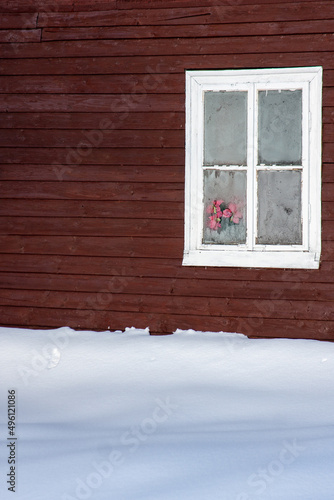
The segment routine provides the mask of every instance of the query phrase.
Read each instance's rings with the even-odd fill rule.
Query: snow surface
[[[0,498],[43,500],[95,499],[100,500],[332,500],[334,481],[334,344],[309,340],[251,339],[239,334],[185,331],[178,330],[171,336],[150,336],[148,330],[129,328],[124,332],[77,332],[65,327],[55,330],[36,331],[22,329],[0,328],[1,386]],[[16,436],[15,493],[7,490],[6,475],[9,471],[8,452],[7,395],[14,388],[16,392]]]

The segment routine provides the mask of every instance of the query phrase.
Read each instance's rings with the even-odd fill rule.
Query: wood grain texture
[[[282,46],[293,46],[294,53],[303,52],[307,46],[309,52],[327,52],[333,50],[334,44],[334,33],[326,33],[315,36],[311,34],[303,35],[286,35],[283,42],[282,35],[262,36],[248,36],[246,44],[244,37],[234,37],[176,38],[123,40],[75,41],[61,41],[20,44],[17,51],[14,45],[0,44],[0,50],[3,58],[58,58],[64,56],[69,57],[90,57],[147,56],[194,55],[199,54],[215,55],[238,54],[242,51],[245,54],[263,53],[263,49],[270,53],[282,53]]]
[[[3,13],[0,17],[0,29],[19,29],[24,30],[37,28],[38,13],[36,12],[30,13],[21,12],[17,13]]]
[[[274,0],[117,0],[117,9],[135,9],[140,7],[148,9],[167,8],[178,7],[211,6],[215,7],[220,6],[230,6],[253,5],[265,5],[275,3],[289,3],[291,0]],[[304,3],[309,1],[314,3],[314,0],[303,0]]]
[[[147,313],[174,315],[190,315],[207,316],[220,318],[224,317],[231,318],[270,318],[273,310],[277,311],[277,318],[282,319],[316,320],[321,321],[334,321],[334,309],[328,309],[328,303],[320,301],[294,301],[265,299],[261,300],[220,298],[216,297],[203,301],[202,297],[183,297],[152,295],[137,295],[122,293],[115,294],[107,289],[102,289],[94,301],[90,292],[77,292],[38,290],[18,290],[13,298],[13,291],[0,289],[0,306],[29,307],[32,302],[41,305],[51,303],[53,308],[90,310],[97,311]]]
[[[322,66],[327,70],[334,70],[334,61],[331,52],[312,52],[308,47],[304,47],[304,52],[291,53],[291,45],[285,53],[283,44],[280,52],[272,53],[262,46],[262,52],[257,54],[248,53],[208,55],[187,55],[171,56],[99,57],[55,58],[33,59],[28,58],[16,59],[0,59],[0,74],[5,75],[66,75],[137,74],[146,74],[150,72],[166,74],[183,73],[187,69],[231,69],[277,67]]]
[[[75,309],[69,310],[28,307],[15,307],[7,306],[2,309],[2,325],[31,326],[46,328],[55,328],[58,324],[66,325],[75,329],[103,330],[122,329],[124,324],[131,324],[138,328],[146,328],[149,324],[151,334],[171,334],[178,328],[185,329],[194,328],[201,331],[210,331],[241,332],[249,336],[261,337],[277,337],[277,332],[284,331],[285,337],[300,338],[302,332],[302,338],[333,340],[334,325],[332,321],[314,321],[256,318],[222,318],[203,316],[186,316],[146,313],[116,312],[112,313],[107,312]]]
[[[117,165],[81,165],[80,168],[73,168],[69,165],[47,165],[43,164],[39,165],[27,164],[0,164],[0,181],[47,181],[96,182],[98,178],[98,182],[144,182],[148,183],[153,182],[169,182],[184,183],[184,166],[157,165],[153,166],[149,165],[142,166],[134,165],[129,165],[125,168]],[[334,173],[334,167],[326,170]]]
[[[132,201],[127,199],[123,201],[75,200],[25,199],[21,200],[17,198],[15,199],[2,199],[0,205],[0,214],[3,216],[25,216],[37,217],[41,215],[50,217],[87,217],[116,218],[123,214],[125,218],[128,213],[139,213],[141,217],[146,218],[173,219],[183,219],[184,212],[183,207],[183,202],[174,202],[158,201],[153,203],[150,201]]]
[[[1,148],[0,153],[3,162],[19,164],[23,163],[40,164],[53,164],[58,180],[62,180],[62,172],[67,169],[76,168],[82,164],[113,165],[125,166],[137,164],[138,166],[153,165],[180,165],[184,164],[184,148],[97,148],[92,148],[85,146],[73,148],[68,147],[64,148]],[[60,172],[60,178],[56,172]]]
[[[145,183],[97,182],[93,183],[89,182],[49,182],[45,181],[39,182],[31,181],[28,183],[24,181],[19,181],[15,182],[9,181],[0,182],[0,190],[2,194],[2,199],[28,199],[67,200],[80,200],[131,201],[170,202],[182,202],[184,195],[184,188],[183,183]]]
[[[222,5],[198,7],[185,7],[158,9],[134,9],[121,12],[118,10],[110,11],[67,13],[41,13],[38,19],[38,27],[106,26],[137,25],[142,25],[146,26],[155,25],[196,24],[226,24],[237,19],[241,22],[272,22],[293,20],[328,19],[333,18],[334,8],[332,1],[320,1],[311,3],[310,2],[263,4],[259,2],[255,5]]]
[[[42,33],[42,29],[26,29],[6,30],[0,29],[0,44],[6,43],[11,44],[34,42],[40,42]]]
[[[72,12],[79,11],[83,12],[88,11],[103,11],[119,9],[126,10],[142,8],[143,9],[155,9],[179,7],[209,6],[253,5],[277,3],[277,0],[94,0],[94,3],[90,0],[80,0],[80,2],[73,2],[73,0],[58,0],[55,2],[52,0],[3,0],[0,5],[0,12],[50,12]],[[280,0],[279,3],[289,3],[290,0]],[[314,2],[314,0],[303,0],[303,2]]]
[[[107,219],[83,218],[76,219],[72,218],[44,218],[18,217],[12,218],[8,217],[4,218],[0,217],[0,233],[7,236],[12,235],[23,235],[28,233],[33,236],[39,235],[77,236],[132,237],[140,236],[141,237],[162,238],[167,237],[171,238],[178,237],[183,234],[183,220],[166,219],[168,220],[138,218],[137,215],[131,218],[131,214],[127,213],[128,217],[114,219],[110,218]]]
[[[97,256],[93,258],[85,256],[61,255],[54,255],[52,259],[47,255],[33,254],[18,254],[2,253],[0,261],[0,271],[5,272],[35,273],[52,275],[56,274],[71,275],[75,278],[76,275],[87,275],[117,277],[138,277],[159,278],[209,280],[239,281],[278,282],[276,283],[289,282],[298,287],[302,283],[316,284],[321,283],[331,283],[334,269],[334,261],[322,262],[320,269],[316,271],[312,270],[295,270],[261,269],[229,268],[207,268],[182,266],[178,259],[166,258],[140,258],[134,259],[130,257],[109,257]],[[141,293],[146,294],[144,288]]]
[[[147,74],[131,75],[95,75],[84,78],[80,75],[62,76],[45,76],[41,75],[37,76],[0,76],[0,93],[49,94],[59,93],[64,94],[128,94],[175,93],[184,93],[185,79],[184,74],[158,74],[148,69]]]
[[[36,290],[44,290],[73,291],[99,293],[103,292],[140,294],[183,297],[201,297],[206,305],[209,298],[242,299],[262,300],[319,301],[329,302],[334,300],[334,290],[330,283],[313,283],[301,284],[297,282],[261,282],[253,280],[234,280],[233,287],[229,286],[230,280],[214,280],[202,279],[198,282],[194,279],[130,276],[102,276],[86,275],[76,276],[59,274],[51,276],[45,274],[17,273],[0,273],[0,288],[7,289],[22,289],[22,281],[27,285],[23,289]],[[271,313],[275,312],[273,306]]]
[[[0,136],[0,147],[15,147],[62,148],[66,147],[75,149],[110,148],[183,148],[185,141],[184,131],[180,130],[151,130],[148,132],[145,130],[128,130],[120,131],[114,130],[114,124],[108,119],[107,123],[110,128],[94,129],[70,130],[37,130],[3,130]]]
[[[305,34],[309,33],[316,34],[333,33],[334,29],[334,20],[307,20],[303,21],[295,21],[252,23],[243,23],[200,25],[152,26],[91,27],[59,28],[43,28],[42,41],[83,40],[108,40],[137,39],[135,40],[166,38],[190,38],[223,37],[248,36]]]
[[[148,327],[153,334],[172,333],[176,328],[238,332],[257,337],[314,338],[334,341],[333,275],[334,261],[334,7],[333,1],[242,0],[66,0],[2,0],[0,7],[0,299],[1,325],[51,328],[67,325],[79,329],[123,329],[127,326]],[[324,67],[323,111],[322,226],[322,251],[320,270],[183,267],[185,127],[185,70],[314,66]]]
[[[115,9],[117,4],[117,0],[94,0],[94,3],[90,0],[80,0],[80,2],[73,2],[73,0],[57,0],[57,3],[52,0],[2,0],[0,7],[0,12],[10,12],[14,13],[27,12],[42,12],[46,13],[53,12],[59,12],[86,11]]]
[[[37,129],[84,130],[98,130],[102,127],[108,126],[117,130],[171,130],[184,129],[185,121],[184,112],[180,111],[170,112],[146,112],[144,121],[143,114],[139,112],[123,113],[118,113],[110,111],[101,113],[92,112],[88,113],[40,112],[34,112],[26,113],[21,111],[14,113],[5,112],[0,114],[0,128],[5,129]],[[334,107],[327,112],[327,121],[334,123]]]

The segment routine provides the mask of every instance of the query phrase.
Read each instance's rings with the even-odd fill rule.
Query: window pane
[[[215,92],[210,91],[204,93],[204,165],[246,165],[247,159],[247,92],[238,91],[228,92],[223,91]]]
[[[277,171],[258,171],[258,230],[257,243],[270,245],[281,244],[302,244],[302,223],[301,200],[301,170]]]
[[[246,242],[246,171],[232,171],[204,170],[204,220],[203,243],[228,244],[237,244]]]
[[[258,163],[268,165],[301,165],[302,159],[302,90],[294,90],[296,91],[284,90],[280,91],[274,90],[259,92],[259,105],[258,146],[259,150],[258,157]]]

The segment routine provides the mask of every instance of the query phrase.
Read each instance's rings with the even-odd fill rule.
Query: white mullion
[[[247,167],[248,165],[247,174],[247,247],[250,251],[254,249],[254,222],[255,206],[254,202],[256,193],[254,191],[255,186],[254,182],[255,158],[255,151],[256,147],[255,140],[255,98],[254,85],[249,84],[248,93],[248,119],[247,130],[248,134],[247,139]]]
[[[302,92],[303,92],[302,97],[302,168],[301,172],[302,178],[301,192],[302,202],[302,237],[303,245],[307,250],[310,244],[309,237],[309,228],[310,216],[309,212],[310,196],[309,192],[310,186],[310,158],[309,143],[310,119],[309,114],[311,109],[309,100],[310,98],[309,83],[303,85]]]
[[[228,171],[243,170],[247,170],[247,165],[203,165],[203,169],[208,170],[213,170]]]
[[[197,106],[196,115],[197,125],[197,131],[198,133],[196,139],[197,153],[196,158],[197,170],[198,174],[195,176],[197,183],[195,190],[196,196],[196,200],[195,207],[193,207],[193,215],[198,225],[197,238],[197,248],[201,247],[204,233],[204,172],[205,170],[203,166],[204,155],[203,151],[204,137],[204,92],[203,85],[199,85],[197,91],[198,92],[196,100]]]

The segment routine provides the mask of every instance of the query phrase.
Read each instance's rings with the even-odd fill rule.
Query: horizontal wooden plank
[[[334,202],[323,202],[322,205],[322,219],[325,220],[334,220]]]
[[[322,138],[323,142],[331,142],[333,141],[334,133],[334,123],[330,123],[332,124],[323,124],[322,133]]]
[[[305,52],[305,47],[311,52],[333,51],[334,45],[334,33],[325,33],[327,34],[286,35],[226,37],[185,38],[119,40],[59,41],[49,42],[20,44],[17,48],[15,43],[11,44],[0,44],[0,51],[3,58],[40,58],[79,57],[84,57],[130,56],[192,55],[233,54],[263,53],[265,48],[265,53],[281,53],[282,51]]]
[[[322,182],[325,183],[330,183],[334,182],[334,164],[332,163],[324,163],[322,167]],[[0,165],[0,169],[1,171],[1,167]]]
[[[15,112],[19,111],[26,112],[48,112],[52,111],[61,112],[113,112],[128,113],[132,111],[148,112],[153,111],[165,112],[172,111],[179,111],[184,109],[184,94],[149,94],[144,91],[138,94],[134,93],[118,95],[108,94],[91,94],[87,95],[81,94],[36,94],[32,95],[16,94],[0,94],[0,111],[4,111]]]
[[[5,13],[0,16],[0,29],[21,29],[26,30],[28,29],[37,28],[37,23],[38,15],[35,11],[32,13]]]
[[[148,149],[140,148],[101,148],[97,149],[61,148],[0,148],[0,155],[2,162],[7,163],[22,164],[20,163],[43,164],[47,163],[55,165],[55,174],[61,178],[62,172],[66,169],[76,168],[82,164],[111,165],[117,165],[124,166],[137,164],[137,166],[154,165],[184,165],[184,148],[152,148]]]
[[[332,182],[328,183],[324,183],[322,187],[322,200],[330,202],[333,201],[334,197],[334,183]]]
[[[42,29],[29,29],[25,30],[21,29],[22,30],[0,30],[0,43],[19,43],[40,42],[41,40]]]
[[[92,129],[80,130],[39,130],[37,131],[28,129],[3,130],[0,136],[0,146],[20,148],[19,147],[57,148],[58,147],[62,148],[66,147],[84,151],[86,155],[91,148],[164,148],[180,148],[184,147],[185,141],[184,130],[127,130],[121,131],[113,130],[114,126],[110,119],[105,119],[106,125],[100,130]]]
[[[119,26],[107,27],[43,28],[42,41],[83,40],[133,39],[158,38],[191,38],[243,36],[251,36],[299,34],[314,34],[333,33],[334,29],[334,21],[331,19],[318,21],[316,20],[292,21],[283,22],[251,23],[215,24],[191,25],[157,26]]]
[[[126,236],[133,237],[153,237],[170,238],[182,236],[184,224],[182,220],[172,220],[146,219],[130,212],[121,214],[121,218],[117,219],[107,218],[82,218],[18,217],[0,217],[0,235],[31,235],[84,236],[105,236],[122,237]]]
[[[150,201],[135,201],[127,200],[121,201],[79,200],[58,200],[25,199],[21,200],[17,199],[2,199],[0,205],[0,214],[3,216],[28,216],[37,217],[42,214],[46,217],[84,217],[119,218],[123,215],[126,219],[128,213],[139,213],[141,217],[146,218],[171,219],[183,219],[184,215],[183,202],[173,202],[157,201],[153,203]]]
[[[58,182],[60,181],[50,182],[45,181],[39,182],[31,181],[27,183],[23,181],[0,181],[0,191],[2,199],[57,199],[84,200],[145,201],[155,202],[156,201],[182,201],[184,197],[184,183],[165,183],[159,182],[155,183],[149,182],[145,183],[111,182]]]
[[[329,107],[325,106],[327,107],[323,107],[322,119],[323,123],[334,123],[334,111],[333,107],[327,106]]]
[[[322,262],[319,270],[285,269],[265,269],[197,267],[182,266],[180,259],[164,258],[160,259],[121,257],[94,257],[63,255],[53,255],[51,259],[49,255],[19,254],[1,254],[0,265],[0,271],[5,272],[38,273],[72,275],[81,275],[108,276],[112,279],[118,277],[133,277],[137,276],[150,278],[191,279],[199,280],[205,279],[230,281],[232,286],[234,281],[283,282],[290,282],[298,286],[302,283],[332,283],[333,279],[334,265],[333,261]],[[275,295],[275,299],[282,296]],[[147,293],[143,289],[141,293]]]
[[[2,309],[1,325],[40,328],[57,328],[65,325],[75,329],[102,330],[123,330],[130,325],[139,328],[149,327],[151,334],[171,334],[177,329],[192,329],[200,331],[214,331],[237,332],[256,337],[269,337],[302,338],[306,338],[324,340],[334,340],[334,329],[333,322],[327,321],[314,321],[249,318],[224,318],[200,316],[172,315],[121,312],[115,313],[111,316],[109,312],[97,311],[88,311],[39,308],[15,307],[7,306]]]
[[[0,306],[34,307],[46,304],[53,309],[75,309],[95,311],[124,312],[131,312],[160,313],[172,315],[184,315],[186,310],[188,316],[192,315],[224,317],[270,318],[281,319],[322,320],[334,321],[334,309],[328,309],[328,302],[314,301],[300,301],[272,300],[232,299],[211,298],[206,301],[201,297],[180,297],[143,295],[117,294],[104,290],[96,294],[84,292],[72,292],[17,290],[6,290],[0,289]]]
[[[322,240],[325,241],[334,241],[334,221],[324,221],[323,219],[322,224]]]
[[[117,0],[94,0],[93,4],[90,0],[80,0],[80,2],[73,2],[73,0],[57,0],[57,3],[52,0],[2,0],[0,7],[0,12],[42,12],[46,13],[53,12],[81,11],[102,10],[112,10],[116,8]]]
[[[182,259],[183,253],[183,235],[179,238],[152,238],[138,237],[134,238],[122,237],[81,237],[55,236],[51,237],[37,236],[0,236],[0,253],[24,253],[56,255],[117,256],[117,257],[126,256],[135,258],[139,257],[160,258],[177,258]]]
[[[184,166],[166,166],[160,165],[139,167],[136,165],[130,165],[125,168],[119,166],[107,165],[81,165],[77,168],[71,168],[71,166],[10,164],[0,165],[0,180],[23,181],[76,181],[85,182],[89,181],[110,182],[175,182],[184,182]],[[334,178],[334,167],[333,170],[332,168]]]
[[[148,70],[146,75],[106,75],[80,76],[76,75],[60,76],[45,76],[41,75],[37,76],[0,76],[0,93],[8,93],[41,94],[45,93],[50,94],[58,93],[63,94],[95,94],[99,93],[106,94],[129,94],[133,93],[137,94],[166,93],[180,93],[184,92],[185,86],[185,79],[184,74],[156,74]]]
[[[24,113],[20,112],[16,113],[7,113],[0,113],[0,128],[41,129],[56,129],[85,130],[100,129],[107,120],[118,130],[156,130],[183,129],[185,120],[184,112],[146,112],[144,116],[139,112],[132,112],[127,114],[110,112],[106,113],[59,113],[55,112],[49,113],[45,112],[39,113]],[[334,108],[328,108],[331,110],[327,114],[327,121],[334,121]]]
[[[284,282],[234,281],[232,284],[230,280],[221,280],[166,278],[124,277],[118,277],[86,275],[52,275],[29,273],[0,273],[0,289],[29,290],[69,291],[99,293],[104,292],[111,293],[155,295],[181,297],[201,297],[205,302],[212,298],[242,299],[253,300],[332,301],[334,297],[334,290],[331,283],[308,283],[302,286],[298,283]],[[243,311],[239,311],[240,316]]]
[[[172,73],[182,73],[187,69],[217,69],[273,67],[323,66],[325,70],[334,70],[334,62],[331,52],[314,52],[310,51],[294,53],[292,52],[268,53],[263,45],[263,53],[250,54],[207,55],[165,56],[109,57],[94,58],[90,57],[66,58],[30,59],[0,59],[0,74],[5,75],[73,75],[78,74],[82,75],[125,74],[143,74],[148,75],[152,72],[165,74]]]
[[[94,0],[94,3],[90,0],[80,0],[80,2],[73,2],[73,0],[58,0],[55,2],[52,0],[2,0],[0,7],[0,12],[44,12],[70,12],[81,11],[79,12],[90,11],[124,9],[154,9],[182,7],[207,6],[253,5],[277,3],[277,0]],[[288,3],[292,0],[279,0],[279,3]],[[303,2],[314,2],[314,0],[303,0]]]
[[[334,143],[324,143],[323,146],[322,155],[322,159],[324,163],[329,163],[333,161],[334,155]]]
[[[38,27],[100,26],[141,25],[210,24],[235,22],[236,18],[241,22],[253,22],[298,21],[314,19],[332,19],[334,12],[333,2],[327,1],[318,1],[317,3],[301,2],[290,4],[285,3],[249,5],[238,5],[234,2],[227,6],[222,5],[214,6],[155,9],[137,9],[121,11],[110,11],[70,13],[41,13],[38,19]]]
[[[117,0],[117,9],[136,9],[141,8],[152,9],[178,7],[208,6],[209,5],[214,7],[219,6],[257,5],[262,5],[274,3],[288,3],[292,0],[217,0]],[[314,2],[314,0],[303,0],[303,2]]]

